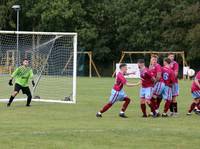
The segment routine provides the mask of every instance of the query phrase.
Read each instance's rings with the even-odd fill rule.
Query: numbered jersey
[[[124,83],[125,85],[127,81],[124,76],[121,72],[119,72],[116,77],[115,83],[113,89],[117,91],[120,91],[123,87]]]
[[[163,67],[162,70],[162,77],[164,82],[166,86],[172,87],[172,84],[175,83],[175,77],[174,73],[172,69],[167,67]]]
[[[198,91],[200,91],[200,89],[196,84],[194,80],[191,87],[191,91],[193,92]],[[198,80],[200,84],[200,71],[196,74],[195,79],[196,80]]]

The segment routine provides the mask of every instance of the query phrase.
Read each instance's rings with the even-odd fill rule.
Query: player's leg
[[[112,106],[117,100],[119,93],[118,91],[112,90],[111,93],[111,95],[109,99],[109,102],[105,105],[103,107],[98,113],[97,111],[96,117],[102,117],[102,113],[106,112],[109,108],[110,110],[110,106],[111,108]]]
[[[145,88],[142,88],[141,86],[140,91],[140,104],[141,110],[143,114],[142,118],[143,117],[147,117],[146,109],[146,105],[145,102],[146,104],[145,97]]]
[[[192,91],[192,96],[193,100],[192,104],[191,104],[189,109],[187,115],[191,115],[191,112],[194,110],[197,105],[198,107],[198,105],[200,101],[200,91],[194,91],[193,93]]]
[[[145,88],[145,100],[146,104],[150,107],[150,109],[153,114],[152,116],[155,117],[157,116],[157,113],[155,111],[155,106],[154,102],[150,101],[152,100],[153,91],[152,87],[147,87],[149,88]]]
[[[172,101],[172,89],[170,87],[166,86],[165,87],[163,93],[163,98],[165,101],[164,110],[162,116],[163,117],[167,117],[168,116],[167,113],[170,107],[170,105]]]
[[[14,99],[17,95],[21,89],[21,86],[19,84],[15,84],[13,93],[11,95],[9,100],[7,104],[8,108],[10,106]]]
[[[131,101],[131,99],[127,96],[123,90],[122,89],[119,93],[118,99],[119,101],[123,101],[124,102],[122,106],[121,111],[120,110],[119,116],[123,118],[127,118],[127,115],[126,117],[125,112],[127,108]]]
[[[26,106],[30,106],[30,104],[32,99],[32,95],[30,90],[29,87],[22,87],[22,91],[24,95],[25,93],[27,96],[27,101]]]
[[[170,107],[170,111],[174,114],[176,115],[178,112],[178,107],[177,100],[176,99],[179,94],[179,87],[178,83],[174,83],[176,84],[173,84],[172,89],[172,101]]]

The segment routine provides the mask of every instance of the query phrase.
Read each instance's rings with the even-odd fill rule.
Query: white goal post
[[[33,101],[53,102],[58,103],[76,103],[76,88],[77,66],[77,33],[66,32],[38,32],[16,31],[0,31],[0,89],[1,87],[0,101],[6,102],[14,88],[8,86],[8,81],[12,73],[18,66],[22,64],[22,60],[25,58],[30,61],[30,67],[32,68],[34,75],[34,79],[36,84],[35,88],[30,86],[33,96]],[[21,101],[26,100],[26,96],[20,94],[16,97],[15,101]],[[64,73],[63,71],[62,71],[69,59],[70,57],[70,61]]]

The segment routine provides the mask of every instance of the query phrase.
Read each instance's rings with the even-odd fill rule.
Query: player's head
[[[145,67],[145,64],[144,59],[138,59],[137,64],[138,64],[138,68],[141,69]]]
[[[168,56],[168,57],[172,62],[174,60],[175,56],[173,53],[169,53]]]
[[[152,54],[150,62],[152,66],[153,65],[157,64],[158,60],[158,56],[157,55],[153,55]]]
[[[28,59],[23,59],[23,64],[24,66],[28,66],[29,64],[29,63]]]
[[[164,66],[166,66],[170,65],[171,61],[169,58],[164,58],[163,63]]]
[[[121,72],[123,73],[127,73],[127,64],[123,63],[121,63],[119,67]]]

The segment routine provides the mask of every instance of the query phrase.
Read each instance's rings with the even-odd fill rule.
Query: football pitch
[[[188,107],[191,102],[190,87],[192,81],[180,81],[180,96],[178,97],[179,115],[178,117],[161,118],[142,118],[139,103],[139,87],[129,88],[125,87],[126,92],[132,101],[127,110],[128,119],[124,119],[117,117],[122,103],[117,103],[107,112],[103,114],[103,118],[99,119],[95,117],[96,112],[107,102],[114,80],[113,78],[83,78],[85,77],[77,79],[77,104],[62,104],[34,102],[32,103],[32,107],[25,107],[25,102],[17,102],[7,109],[5,103],[0,103],[0,149],[123,149],[189,149],[199,149],[200,127],[199,128],[200,116],[194,114],[191,116],[186,116]],[[0,94],[4,94],[1,89]],[[163,109],[163,103],[160,108]]]

